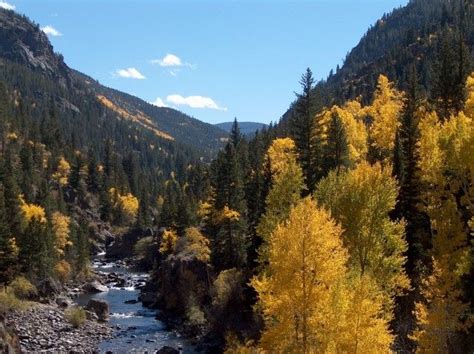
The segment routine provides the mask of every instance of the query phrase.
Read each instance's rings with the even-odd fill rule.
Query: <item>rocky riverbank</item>
[[[65,317],[62,309],[54,305],[42,304],[33,304],[31,308],[27,310],[19,312],[11,312],[6,315],[5,321],[7,325],[12,328],[17,335],[21,352],[34,352],[51,350],[65,352],[91,352],[96,350],[98,344],[102,341],[112,336],[112,330],[108,325],[91,320],[87,320],[80,328],[74,328]]]

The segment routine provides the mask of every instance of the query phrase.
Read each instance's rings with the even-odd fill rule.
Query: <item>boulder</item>
[[[57,305],[63,308],[66,308],[72,305],[72,300],[66,297],[62,296],[58,296],[55,301]]]
[[[89,293],[93,293],[106,292],[108,291],[108,288],[104,285],[103,285],[99,282],[95,280],[87,283],[83,285],[83,290]]]
[[[57,281],[50,277],[48,277],[39,282],[37,286],[38,294],[42,297],[48,297],[59,294],[61,291],[61,287],[59,283]]]
[[[154,292],[142,292],[139,296],[139,301],[141,301],[144,307],[151,307],[154,305],[155,305],[157,298],[157,294]]]
[[[90,298],[85,309],[95,313],[100,321],[104,322],[108,320],[109,318],[109,306],[107,302],[103,300],[91,299]]]
[[[180,351],[172,347],[168,346],[164,346],[155,353],[160,354],[179,354],[180,352]]]

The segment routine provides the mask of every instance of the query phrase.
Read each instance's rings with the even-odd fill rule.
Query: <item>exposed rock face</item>
[[[108,288],[104,285],[95,280],[87,283],[83,285],[83,289],[85,292],[92,293],[107,292],[108,290]]]
[[[98,319],[103,322],[108,321],[109,317],[109,306],[107,302],[103,300],[91,299],[88,303],[86,307],[86,310],[93,312],[97,315]]]
[[[65,86],[70,79],[69,70],[63,60],[62,56],[55,54],[53,49],[46,35],[43,31],[39,30],[39,26],[26,21],[11,11],[0,9],[0,51],[3,57],[14,62],[26,65],[33,69],[43,70],[42,71],[58,80],[59,84]]]
[[[65,319],[63,311],[54,306],[46,305],[37,305],[23,312],[13,312],[8,314],[6,318],[6,324],[13,328],[19,339],[19,352],[25,353],[50,351],[51,352],[64,352],[87,353],[95,352],[99,343],[104,340],[111,337],[112,331],[107,325],[98,323],[93,321],[86,321],[82,327],[75,328]]]

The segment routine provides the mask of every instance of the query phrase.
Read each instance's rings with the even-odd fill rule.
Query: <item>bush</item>
[[[65,260],[61,260],[55,265],[54,270],[56,276],[60,281],[64,283],[65,282],[69,279],[71,272],[71,265]]]
[[[17,298],[21,300],[25,300],[30,299],[37,295],[37,290],[35,286],[29,281],[24,277],[18,276],[11,282],[7,289],[7,292],[12,292],[15,296]]]
[[[86,316],[86,312],[83,308],[78,306],[75,306],[70,308],[65,311],[65,318],[71,323],[74,328],[77,328],[81,326],[85,323],[87,317]]]
[[[23,301],[17,298],[11,289],[7,288],[8,289],[0,290],[0,314],[3,313],[14,310],[18,310],[19,311],[24,310],[28,307],[29,303],[25,301]]]
[[[149,249],[150,248],[151,248],[154,243],[153,237],[151,236],[147,236],[149,237],[140,238],[142,239],[138,240],[134,247],[134,253],[137,257],[141,258],[145,258]]]

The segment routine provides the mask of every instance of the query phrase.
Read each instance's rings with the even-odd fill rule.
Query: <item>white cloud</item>
[[[192,108],[203,108],[227,111],[227,108],[218,106],[218,105],[212,98],[200,96],[192,96],[184,97],[177,94],[168,95],[166,99],[167,102],[177,105],[184,105],[188,106]]]
[[[41,28],[41,29],[45,34],[50,35],[55,37],[60,36],[62,36],[62,34],[52,26],[48,25]]]
[[[119,76],[119,77],[135,79],[145,79],[146,77],[142,74],[135,68],[130,68],[117,70],[115,74]]]
[[[150,61],[152,65],[158,65],[165,68],[172,68],[172,69],[168,71],[171,76],[177,76],[177,75],[180,71],[182,67],[187,67],[192,69],[196,69],[196,65],[187,62],[183,62],[183,60],[179,57],[177,55],[168,53],[163,58],[159,59],[154,59]]]
[[[0,0],[0,8],[2,8],[8,10],[15,10],[16,7],[13,5],[5,1]]]
[[[167,54],[163,57],[164,58],[151,60],[152,65],[153,64],[157,64],[163,67],[183,66],[183,63],[181,59],[177,56],[173,54]]]
[[[163,100],[159,97],[157,97],[155,101],[151,102],[151,104],[156,106],[159,107],[168,107]]]

